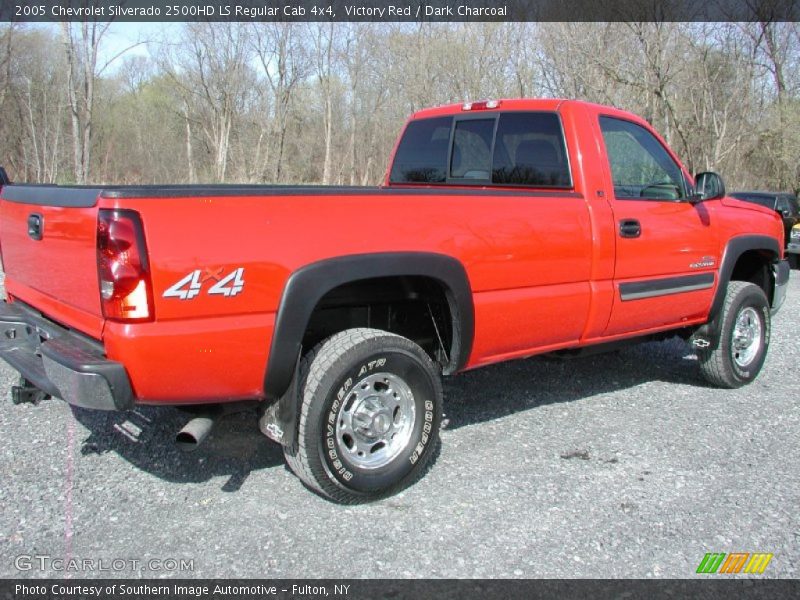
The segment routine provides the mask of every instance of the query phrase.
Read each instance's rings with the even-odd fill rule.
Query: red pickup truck
[[[184,405],[197,415],[177,437],[185,446],[202,441],[218,414],[255,406],[263,433],[283,444],[289,465],[310,488],[338,502],[357,502],[385,496],[407,485],[422,472],[438,440],[442,407],[441,376],[514,358],[657,336],[681,336],[695,348],[703,375],[716,386],[737,387],[752,381],[761,369],[769,345],[771,316],[782,304],[789,275],[780,218],[772,210],[726,197],[721,177],[711,172],[692,177],[647,121],[620,110],[573,100],[487,100],[419,111],[405,125],[382,187],[202,186],[69,187],[4,184],[0,196],[0,242],[8,300],[0,309],[0,356],[23,375],[13,394],[19,401],[47,394],[84,408],[125,411],[136,404]]]

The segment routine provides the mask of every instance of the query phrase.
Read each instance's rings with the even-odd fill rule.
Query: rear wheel
[[[328,338],[302,359],[297,388],[301,405],[296,442],[284,450],[289,467],[311,488],[330,499],[345,503],[364,502],[395,493],[413,482],[423,471],[435,450],[442,411],[442,393],[440,379],[432,361],[419,346],[406,338],[383,331],[363,328],[345,331]]]
[[[701,370],[707,380],[717,386],[728,388],[737,388],[753,381],[759,373],[765,360],[770,340],[770,307],[766,296],[761,288],[750,282],[732,281],[728,283],[718,336],[707,348],[699,348],[698,353]]]

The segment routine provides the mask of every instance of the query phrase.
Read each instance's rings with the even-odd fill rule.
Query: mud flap
[[[259,419],[259,430],[270,439],[284,446],[291,446],[295,440],[298,423],[298,405],[300,400],[298,396],[298,377],[302,350],[296,361],[293,378],[287,391],[282,397],[265,408]]]
[[[689,342],[693,350],[707,350],[711,351],[716,350],[720,342],[721,316],[719,313],[713,320],[701,326],[689,337]]]

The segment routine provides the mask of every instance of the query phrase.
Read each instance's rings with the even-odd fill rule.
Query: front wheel
[[[753,381],[760,372],[766,357],[770,339],[770,307],[766,296],[761,288],[754,284],[740,281],[732,281],[728,284],[717,338],[712,340],[709,346],[698,350],[698,356],[702,373],[709,382],[720,387],[729,388],[738,388]]]
[[[301,403],[296,442],[285,450],[285,456],[290,467],[310,488],[335,501],[346,503],[364,502],[389,495],[405,487],[421,474],[432,455],[437,444],[442,410],[442,390],[439,376],[431,359],[419,346],[406,338],[380,330],[361,328],[344,331],[325,340],[302,359],[297,387]]]

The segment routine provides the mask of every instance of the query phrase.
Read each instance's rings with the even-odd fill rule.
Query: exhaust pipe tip
[[[216,419],[210,415],[203,415],[191,419],[177,434],[175,440],[176,445],[181,451],[188,452],[195,451],[206,439],[214,426]]]

